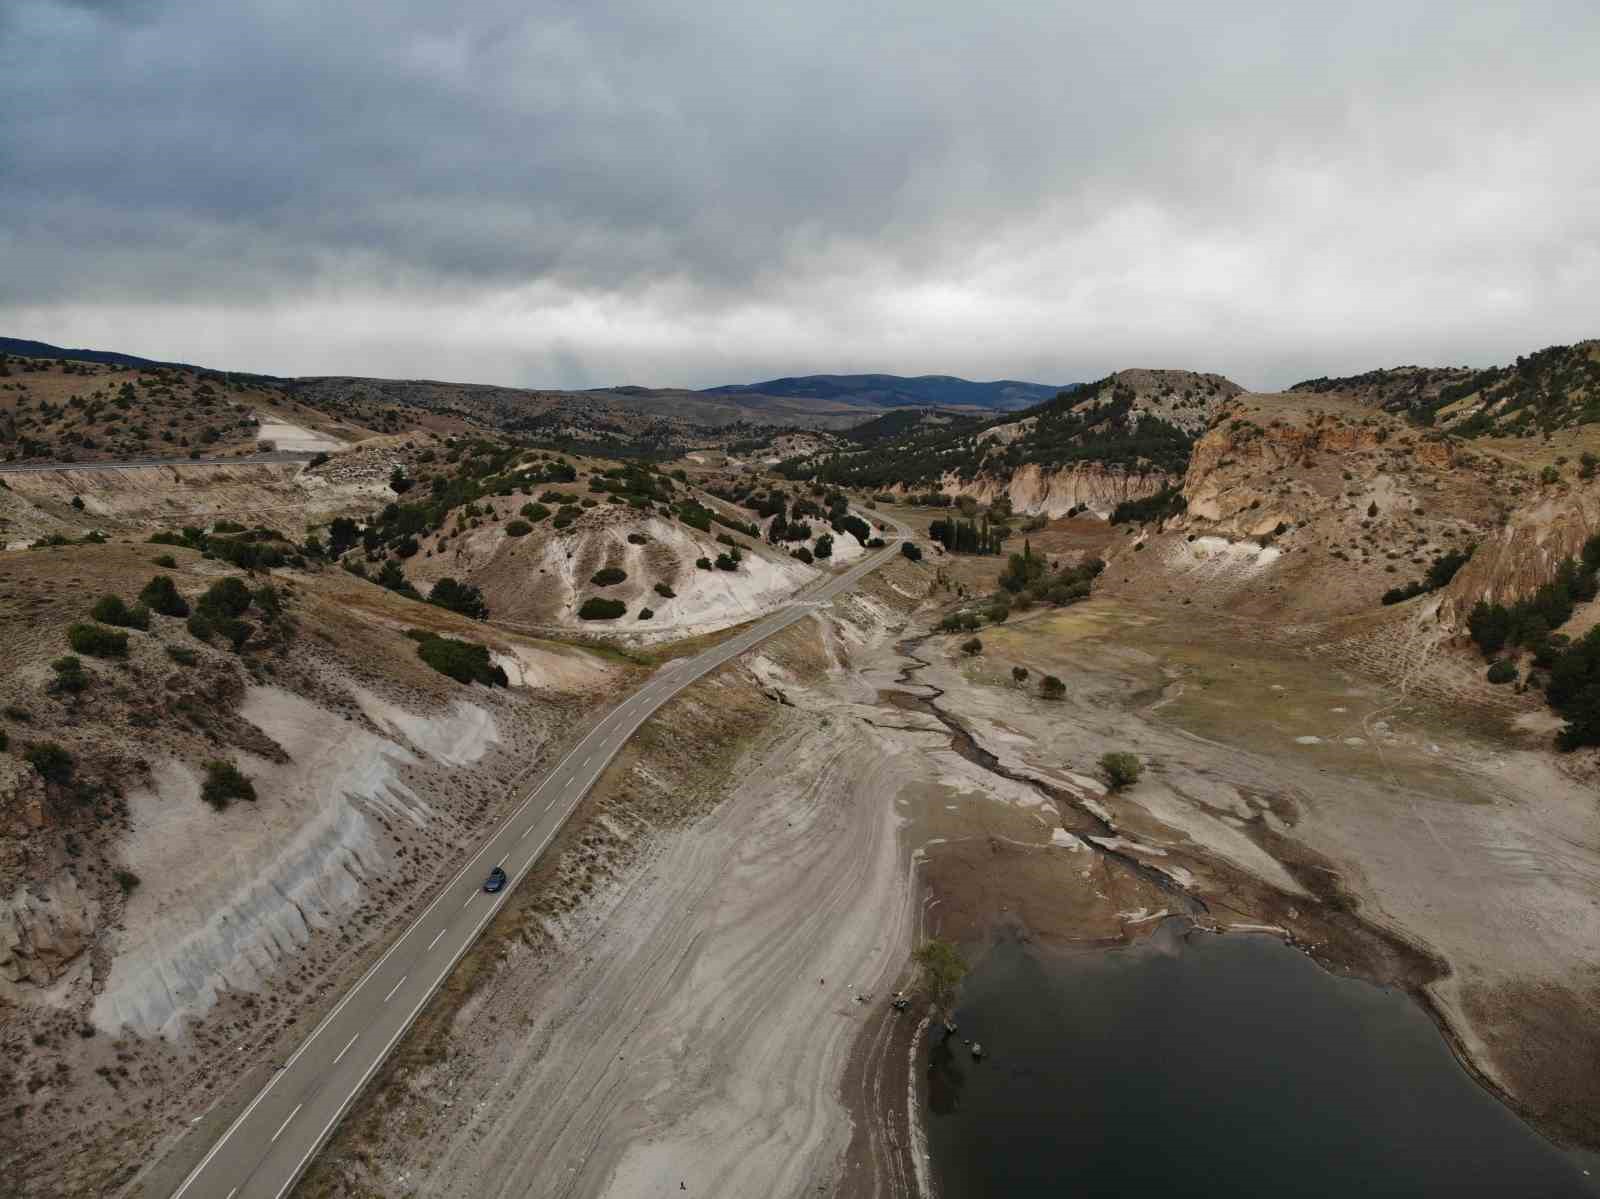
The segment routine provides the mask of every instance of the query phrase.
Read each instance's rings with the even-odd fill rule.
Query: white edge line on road
[[[365,1072],[355,1088],[346,1096],[278,1192],[274,1199],[281,1199],[298,1179],[306,1164],[320,1147],[324,1139],[387,1056],[393,1046],[408,1028],[421,1008],[432,996],[438,985],[470,947],[496,909],[492,904],[469,937],[456,952]],[[309,1047],[312,1041],[362,987],[395,949],[411,935],[448,891],[450,886],[460,879],[504,831],[507,826],[540,794],[553,776],[553,771],[506,820],[496,832],[486,840],[478,852],[451,880],[439,893],[413,925],[396,941],[317,1027],[284,1066],[284,1070]],[[270,1089],[270,1082],[195,1168],[171,1199],[179,1199],[212,1158]],[[529,865],[538,857],[565,823],[564,819],[555,826],[540,845]],[[568,762],[602,726],[597,724],[563,760]],[[723,663],[719,661],[711,662],[681,685],[685,686]],[[804,611],[795,609],[782,626],[774,627],[773,632],[800,618]],[[508,890],[518,882],[529,867],[525,866],[508,885]],[[860,578],[870,573],[863,562]],[[891,561],[892,553],[885,551],[883,562]],[[763,640],[771,633],[763,634],[758,640]]]
[[[295,1107],[285,1119],[271,1138],[271,1144],[275,1142],[295,1116],[300,1111],[303,1106],[303,1101]]]
[[[488,922],[497,912],[492,905],[479,920],[470,934],[445,964],[379,1053],[369,1065],[355,1087],[346,1096],[318,1134],[273,1199],[281,1199],[293,1186],[311,1158],[318,1150],[329,1133],[378,1068],[383,1064],[394,1045],[407,1031],[423,1006],[431,1000],[438,986],[475,942]],[[529,865],[541,854],[563,825],[558,823],[541,843]],[[530,867],[524,866],[508,884],[507,891],[517,885]]]
[[[333,1064],[336,1065],[348,1051],[359,1037],[359,1033],[353,1035],[345,1046],[333,1060]]]
[[[394,985],[385,996],[383,1002],[387,1003],[393,996],[409,975],[403,975]]]
[[[430,951],[447,930],[446,928],[441,928],[440,930],[429,943],[426,952]]]
[[[504,831],[542,791],[549,780],[545,779],[481,846],[476,854],[442,887],[424,911],[405,932],[401,934],[313,1030],[284,1064],[275,1071],[271,1079],[194,1168],[171,1198],[180,1199],[221,1149],[270,1091],[277,1081],[297,1060],[394,953],[428,917],[434,908]]]

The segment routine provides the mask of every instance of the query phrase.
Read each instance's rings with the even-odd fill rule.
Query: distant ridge
[[[1025,408],[1053,398],[1063,387],[1015,380],[981,382],[941,375],[905,377],[888,374],[818,375],[778,378],[753,384],[726,385],[704,389],[700,394],[721,395],[757,394],[766,396],[844,401],[884,408],[923,406],[970,407],[1005,411]]]
[[[198,369],[189,364],[157,361],[133,355],[116,352],[76,348],[65,348],[33,340],[4,337],[0,337],[0,352],[19,356],[89,362],[108,365],[120,365],[144,367],[182,367],[186,369]]]
[[[1077,384],[1061,386],[1014,380],[974,381],[948,375],[900,376],[889,374],[820,374],[782,377],[758,383],[721,385],[696,391],[628,385],[589,389],[589,392],[649,400],[665,396],[739,397],[758,407],[772,407],[771,401],[817,401],[840,413],[856,410],[866,413],[911,408],[962,408],[997,413],[1019,411],[1051,400]],[[187,363],[157,360],[115,351],[64,347],[29,339],[0,337],[0,354],[140,368],[182,369],[221,377],[223,371]],[[235,371],[231,376],[281,386],[293,385],[293,379]],[[391,383],[428,383],[424,380],[385,380]],[[510,391],[561,390],[511,387]]]

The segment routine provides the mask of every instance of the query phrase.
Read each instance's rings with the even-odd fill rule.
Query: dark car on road
[[[484,892],[493,893],[501,891],[507,883],[507,874],[501,867],[497,866],[492,869],[483,886]]]

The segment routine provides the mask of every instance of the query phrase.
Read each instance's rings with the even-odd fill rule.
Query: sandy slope
[[[898,863],[892,795],[897,764],[862,734],[830,737],[813,718],[794,717],[762,758],[746,763],[752,780],[714,817],[669,843],[585,941],[577,967],[531,990],[504,989],[486,1000],[517,1033],[484,1046],[499,1056],[498,1069],[472,1079],[471,1116],[418,1186],[425,1193],[464,1196],[575,1193],[631,1196],[675,1190],[681,1180],[697,1195],[743,1196],[794,1192],[828,1169],[847,1141],[850,1121],[833,1094],[843,1062],[867,1008],[853,1001],[852,985],[880,992],[899,964],[909,913],[906,878]],[[763,765],[810,760],[814,769],[774,779]]]

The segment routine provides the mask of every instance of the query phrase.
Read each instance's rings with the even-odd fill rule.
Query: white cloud
[[[1404,361],[1487,362],[1600,332],[1600,150],[1593,135],[1600,12],[1582,3],[1478,9],[1458,4],[1360,3],[1317,10],[1140,3],[1107,6],[815,5],[783,10],[708,2],[671,17],[643,1],[536,13],[510,0],[299,7],[22,5],[0,20],[0,103],[19,116],[0,131],[0,327],[16,335],[273,372],[414,375],[558,386],[629,381],[701,385],[793,372],[866,369],[1071,381],[1136,363],[1223,371],[1254,387]]]

